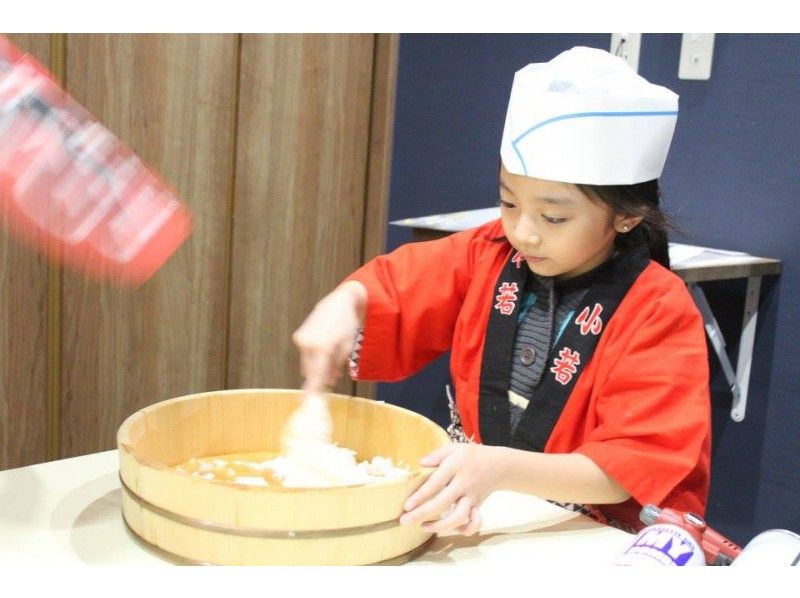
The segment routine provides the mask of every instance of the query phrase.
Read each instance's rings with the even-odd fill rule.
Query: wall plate
[[[642,33],[612,33],[610,51],[611,53],[624,59],[634,70],[638,72]]]

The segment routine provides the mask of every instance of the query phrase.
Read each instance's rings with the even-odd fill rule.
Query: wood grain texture
[[[47,262],[30,249],[20,244],[4,230],[0,232],[0,301],[3,307],[0,323],[0,469],[19,467],[44,461],[46,456],[47,396],[47,311],[48,307]],[[32,53],[43,65],[48,65],[50,57],[50,40],[48,34],[14,34],[7,36],[21,48]]]
[[[236,390],[192,395],[162,402],[127,420],[119,433],[120,475],[128,490],[123,491],[123,514],[134,533],[169,553],[198,562],[237,565],[352,565],[372,563],[396,557],[422,544],[431,535],[416,526],[399,526],[396,521],[403,511],[403,501],[431,475],[433,469],[419,467],[419,458],[450,443],[447,433],[421,415],[383,403],[339,395],[327,395],[334,427],[333,441],[356,452],[358,461],[383,456],[409,469],[409,476],[365,484],[323,488],[261,487],[209,481],[170,468],[193,457],[279,450],[280,433],[301,399],[299,391]]]
[[[295,388],[300,384],[299,361],[291,336],[315,303],[360,264],[370,126],[370,113],[374,36],[361,34],[311,35],[244,35],[242,42],[238,152],[233,259],[228,386],[233,387]],[[343,380],[338,389],[351,393],[352,384]]]
[[[193,234],[159,273],[137,290],[122,290],[64,273],[62,416],[62,452],[64,457],[113,448],[118,427],[123,419],[140,408],[169,397],[222,387],[224,378],[226,307],[228,208],[232,191],[237,35],[158,35],[69,35],[67,41],[67,85],[70,93],[145,161],[161,173],[191,207],[195,221]]]
[[[399,34],[377,34],[375,42],[375,55],[373,73],[368,169],[362,247],[362,263],[384,252],[388,217],[388,202],[391,168],[391,160],[394,125],[397,70],[399,51]],[[376,382],[355,382],[353,393],[358,396],[372,398],[377,396]]]
[[[391,161],[395,111],[395,102],[399,45],[399,34],[376,34],[371,113],[368,169],[362,259],[365,262],[385,251],[386,232],[388,213],[388,199],[391,169]]]

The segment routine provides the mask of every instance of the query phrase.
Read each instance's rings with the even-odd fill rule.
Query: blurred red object
[[[94,277],[136,287],[154,274],[190,234],[192,223],[189,209],[164,182],[115,136],[59,86],[43,66],[0,35],[0,215],[5,225],[16,235],[54,259]]]

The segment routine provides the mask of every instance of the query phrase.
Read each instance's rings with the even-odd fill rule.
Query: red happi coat
[[[608,516],[634,527],[641,527],[637,516],[642,504],[649,503],[704,515],[710,476],[710,417],[708,357],[702,319],[682,281],[672,272],[651,261],[632,284],[611,318],[603,323],[603,329],[590,360],[583,367],[544,447],[544,453],[582,452],[625,488],[632,498],[624,503],[599,507]],[[446,351],[451,350],[450,370],[457,404],[465,434],[480,442],[479,400],[482,362],[490,312],[503,307],[497,278],[515,252],[504,237],[500,220],[435,241],[409,244],[369,262],[349,277],[366,285],[368,300],[358,371],[358,379],[392,381],[409,376]]]

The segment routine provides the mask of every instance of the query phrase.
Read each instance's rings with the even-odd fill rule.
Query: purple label
[[[699,552],[698,544],[682,530],[678,528],[663,526],[652,526],[642,530],[625,554],[646,555],[665,565],[685,566],[690,563],[691,559]]]

